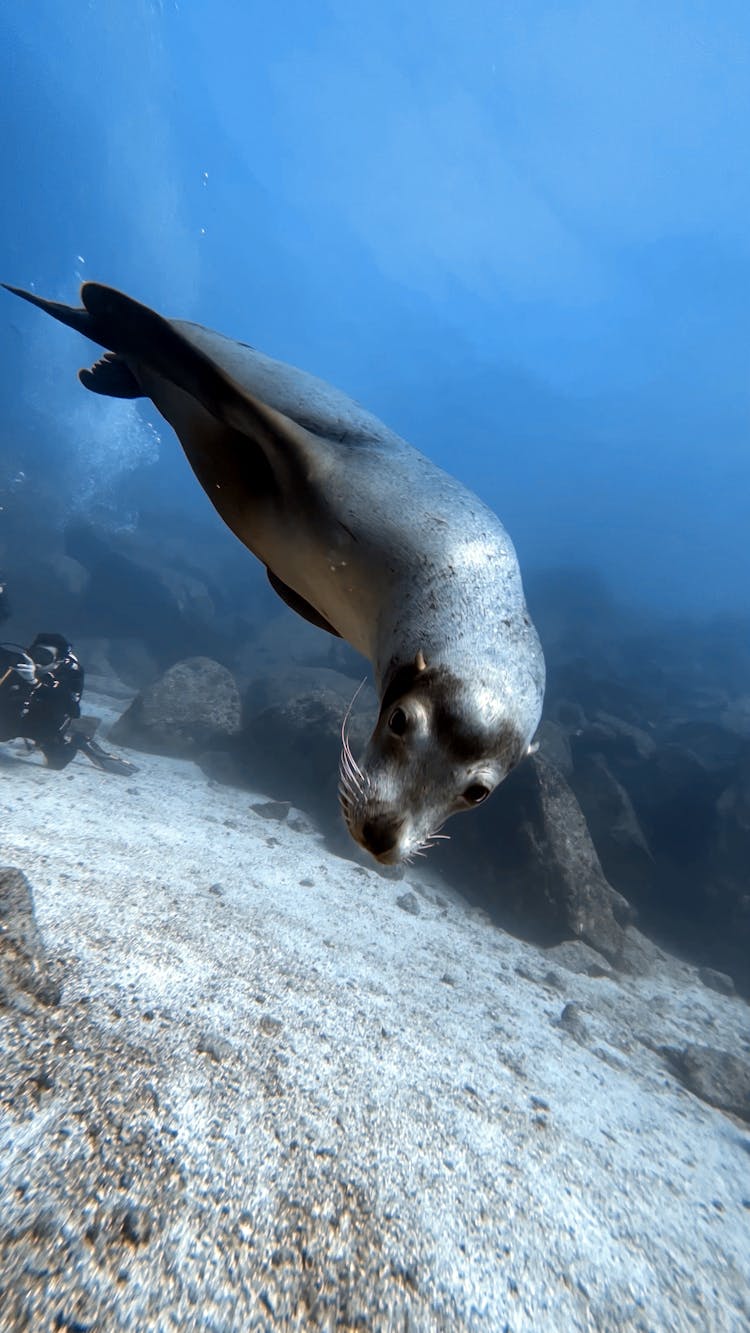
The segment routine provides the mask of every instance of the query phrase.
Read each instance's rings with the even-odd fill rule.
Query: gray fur
[[[340,392],[320,380],[196,324],[166,320],[112,289],[85,283],[81,311],[26,297],[114,353],[81,377],[87,388],[103,393],[146,394],[173,427],[200,482],[227,524],[266,566],[277,589],[300,613],[332,629],[370,659],[383,707],[361,764],[342,767],[342,806],[351,835],[385,862],[397,861],[424,846],[451,812],[468,807],[463,793],[480,785],[491,790],[527,751],[540,718],[544,686],[544,663],[540,643],[527,613],[516,553],[499,519],[477,497]],[[403,735],[396,735],[389,724],[398,706],[407,722]]]

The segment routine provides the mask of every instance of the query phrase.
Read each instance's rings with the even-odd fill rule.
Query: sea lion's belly
[[[370,658],[375,642],[384,598],[388,595],[389,572],[371,549],[341,531],[340,526],[324,522],[321,514],[287,516],[276,513],[256,513],[255,531],[252,535],[253,550],[275,575],[307,601],[356,649]]]

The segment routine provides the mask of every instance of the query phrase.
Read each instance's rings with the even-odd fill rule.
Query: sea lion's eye
[[[479,783],[473,783],[468,786],[463,793],[463,797],[466,802],[471,805],[477,805],[482,803],[490,794],[490,789],[483,784]]]
[[[393,710],[388,722],[389,729],[397,736],[403,736],[407,729],[408,721],[405,711],[402,708],[398,707]]]

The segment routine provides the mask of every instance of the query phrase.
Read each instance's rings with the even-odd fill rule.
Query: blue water
[[[277,5],[106,0],[75,6],[47,0],[21,5],[2,5],[1,278],[70,301],[81,278],[98,277],[173,315],[196,319],[324,376],[356,397],[495,505],[514,536],[525,567],[591,566],[632,604],[704,614],[750,609],[746,531],[750,515],[750,171],[750,9],[740,0],[713,7],[681,3],[516,4],[335,0]],[[206,504],[173,437],[146,408],[86,398],[71,373],[90,355],[82,341],[4,296],[0,489],[5,513],[27,504],[61,527],[76,513],[132,528],[145,504],[203,516]],[[234,541],[217,523],[210,529],[218,545]],[[247,580],[262,578],[247,557]]]
[[[148,400],[122,401],[89,395],[75,378],[102,350],[0,290],[0,641],[0,686],[9,681],[0,726],[0,937],[0,1011],[0,1329],[13,1328],[146,1328],[139,1309],[186,1329],[271,1328],[296,1327],[336,1328],[749,1329],[747,1262],[750,1047],[745,1004],[750,992],[750,2],[738,0],[0,0],[0,280],[73,305],[87,278],[117,287],[168,316],[202,323],[335,383],[490,503],[513,535],[549,671],[540,746],[479,810],[460,816],[403,885],[359,877],[336,797],[341,720],[365,669],[352,650],[284,610],[257,562],[216,515],[175,437]],[[84,718],[70,770],[44,769],[19,699],[19,648],[41,632],[69,635],[85,669]],[[574,950],[521,964],[496,926],[540,946],[574,942]],[[346,723],[361,756],[375,697],[364,690]],[[368,1311],[370,1270],[391,1302],[399,1323]],[[159,704],[144,721],[128,701],[157,681]],[[90,707],[120,770],[96,761]],[[465,921],[446,885],[488,915]],[[705,970],[689,977],[648,941]],[[440,745],[451,730],[443,708],[431,714]],[[698,1089],[680,1073],[697,1051]]]

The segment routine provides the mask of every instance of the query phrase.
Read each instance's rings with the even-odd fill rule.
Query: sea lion
[[[265,565],[274,590],[302,617],[349,642],[372,662],[380,704],[378,720],[360,763],[354,761],[343,726],[339,800],[351,836],[381,863],[396,863],[431,846],[448,815],[480,805],[531,747],[544,699],[544,663],[540,642],[528,615],[515,550],[499,519],[478,498],[347,397],[324,382],[197,324],[168,320],[113,288],[89,281],[81,289],[82,308],[69,307],[15,288],[10,290],[109,350],[92,368],[78,372],[83,385],[94,392],[117,397],[149,396],[178,436],[196,476],[226,524]]]

